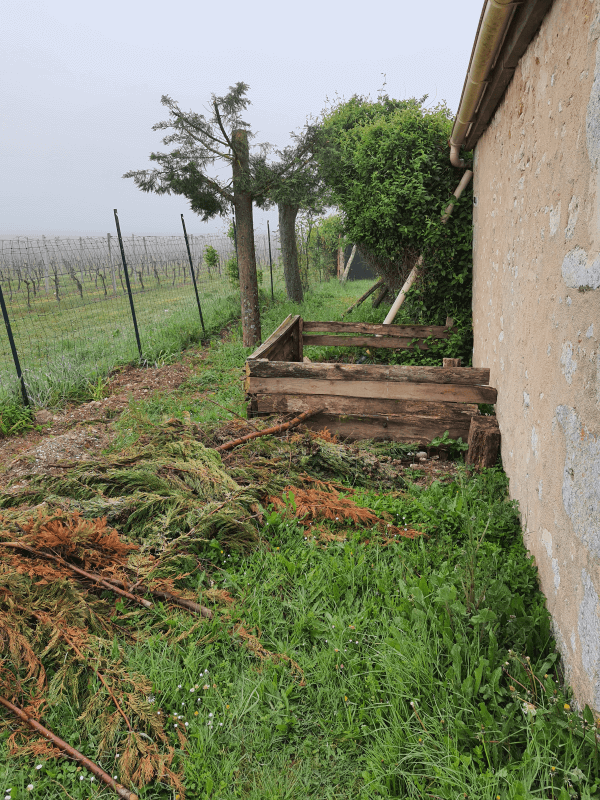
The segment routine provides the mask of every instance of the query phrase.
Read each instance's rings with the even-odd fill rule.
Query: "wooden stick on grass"
[[[381,278],[343,313],[341,317],[342,319],[352,311],[359,306],[373,293],[382,286],[385,279]]]
[[[0,695],[0,704],[6,708],[37,732],[41,734],[54,745],[87,769],[117,793],[123,800],[138,800],[138,795],[130,791],[116,781],[98,765],[93,762],[31,717],[23,710]]]
[[[297,426],[310,417],[322,412],[324,409],[320,407],[315,409],[310,409],[289,422],[285,423],[247,435],[219,446],[215,448],[217,452],[222,452],[233,448],[239,445],[258,437],[280,433]]]

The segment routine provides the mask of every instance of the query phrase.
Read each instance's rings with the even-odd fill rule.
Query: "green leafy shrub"
[[[424,105],[425,98],[397,101],[383,94],[376,102],[356,96],[335,106],[323,119],[321,145],[318,156],[323,176],[341,213],[344,232],[349,241],[357,243],[364,258],[394,292],[398,292],[421,253],[425,257],[419,279],[409,293],[398,321],[419,324],[444,324],[447,316],[455,318],[456,333],[451,341],[433,344],[430,353],[415,352],[406,357],[402,353],[402,363],[430,363],[439,361],[438,351],[447,356],[462,357],[465,363],[470,363],[472,344],[471,308],[472,280],[472,189],[467,188],[445,226],[440,220],[462,175],[449,162],[447,141],[451,128],[452,113],[443,103],[429,110]]]

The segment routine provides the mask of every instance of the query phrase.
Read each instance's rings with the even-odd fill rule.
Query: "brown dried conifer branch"
[[[81,651],[75,643],[59,625],[55,624],[49,615],[28,609],[16,603],[13,606],[26,614],[34,617],[44,624],[47,624],[56,629],[60,635],[83,662],[87,664],[92,669],[107,691],[113,701],[117,710],[123,718],[130,732],[134,732],[129,720],[116,698],[109,685],[104,678],[101,672],[94,667],[90,665]]]
[[[222,452],[228,450],[253,439],[263,436],[277,434],[297,426],[310,417],[322,412],[322,407],[308,410],[289,422],[285,423],[247,435],[219,446],[215,448],[217,452]]]
[[[98,574],[84,570],[66,561],[57,555],[41,551],[19,542],[0,542],[0,546],[4,546],[23,550],[39,558],[53,560],[76,574],[100,585],[104,588],[144,606],[149,609],[154,607],[151,602],[126,590],[126,583],[114,578],[104,578]],[[179,597],[163,590],[156,590],[143,587],[145,591],[159,599],[163,599],[180,606],[194,613],[200,614],[204,617],[210,619],[214,618],[214,612],[210,609],[187,599]]]
[[[60,556],[43,551],[39,551],[25,544],[18,542],[0,542],[0,546],[4,546],[23,550],[37,557],[52,560],[65,567],[82,577],[100,584],[102,587],[121,595],[150,609],[154,605],[149,601],[128,592],[113,585],[99,575],[94,574],[73,565],[61,558]]]
[[[138,796],[118,783],[98,765],[90,760],[77,750],[61,739],[30,716],[23,710],[0,695],[0,703],[34,730],[42,735],[54,745],[91,772],[117,793],[123,800],[138,800]]]

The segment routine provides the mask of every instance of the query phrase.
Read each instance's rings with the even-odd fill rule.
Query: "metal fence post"
[[[270,263],[270,275],[271,283],[272,299],[274,302],[273,274],[272,255],[271,250],[271,246],[270,229],[269,222],[267,219],[268,237],[269,263]]]
[[[28,397],[22,372],[8,314],[1,285],[0,283],[0,304],[12,354],[18,378],[20,382],[23,401],[25,406],[29,406],[30,402]]]
[[[200,302],[194,270],[192,257],[185,224],[183,214],[181,214],[181,218],[185,240],[189,261],[192,279],[194,287],[201,323],[204,334],[206,335],[206,332]]]
[[[127,289],[134,326],[135,333],[140,359],[143,360],[141,344],[133,299],[127,266],[123,243],[117,211],[117,209],[114,209],[114,214],[119,242]]]

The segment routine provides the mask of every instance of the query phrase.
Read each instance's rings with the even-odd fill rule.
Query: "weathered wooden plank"
[[[309,321],[304,321],[304,331],[313,332],[355,333],[390,336],[426,338],[430,336],[437,338],[448,338],[453,330],[445,326],[422,326],[373,324],[357,322],[333,322],[325,321],[321,322]]]
[[[264,358],[268,356],[269,352],[275,349],[276,345],[287,338],[292,335],[293,326],[298,324],[300,316],[290,314],[270,336],[265,341],[262,345],[249,356],[249,359]]]
[[[458,426],[454,424],[445,424],[441,421],[433,421],[416,418],[409,420],[390,418],[353,418],[322,413],[312,417],[304,423],[310,429],[319,431],[326,428],[332,433],[341,438],[350,440],[373,439],[380,441],[391,441],[427,444],[448,430],[451,438],[461,438],[465,440],[468,434],[468,426]]]
[[[379,348],[408,349],[412,349],[429,350],[428,346],[423,340],[397,337],[370,337],[366,336],[362,337],[328,335],[314,334],[314,335],[304,335],[304,346],[339,346],[350,347],[348,346]]]
[[[245,383],[246,393],[330,395],[352,397],[402,399],[472,403],[496,403],[497,391],[493,387],[450,384],[416,383],[401,383],[366,380],[362,381],[348,380],[338,380],[278,378],[261,378],[248,376]]]
[[[345,416],[351,415],[384,416],[402,416],[417,418],[443,419],[453,423],[465,425],[468,432],[471,417],[478,414],[478,407],[474,404],[448,403],[432,403],[416,401],[373,398],[357,398],[322,395],[313,396],[307,395],[274,394],[270,395],[259,394],[254,397],[253,410],[260,413],[300,413],[314,408],[323,407],[327,413]]]
[[[400,382],[409,382],[445,384],[484,385],[489,383],[490,370],[486,368],[454,367],[450,368],[394,365],[371,365],[328,363],[288,363],[271,360],[267,361],[253,361],[247,365],[247,374],[256,377],[272,378],[276,377],[287,378],[301,378],[335,380],[370,380]]]

